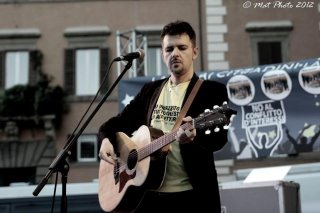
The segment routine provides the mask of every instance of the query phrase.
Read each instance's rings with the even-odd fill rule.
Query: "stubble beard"
[[[171,69],[170,70],[172,74],[179,75],[183,72],[183,69],[181,65],[179,65],[173,64],[172,66],[171,64]]]

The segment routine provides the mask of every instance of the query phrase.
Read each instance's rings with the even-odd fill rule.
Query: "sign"
[[[219,160],[226,159],[264,158],[272,156],[294,154],[301,152],[311,152],[320,151],[320,58],[283,63],[229,70],[217,71],[197,72],[200,78],[207,80],[212,80],[224,83],[227,88],[229,100],[229,106],[238,112],[231,124],[228,135],[228,142],[223,149],[215,153],[215,159]],[[152,77],[139,77],[132,79],[122,80],[119,85],[119,110],[122,110],[126,104],[130,102],[141,88],[144,83],[166,77],[164,76],[154,76]]]

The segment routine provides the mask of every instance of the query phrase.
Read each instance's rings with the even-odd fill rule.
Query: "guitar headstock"
[[[214,128],[215,133],[216,132],[221,130],[220,129],[222,126],[224,129],[228,129],[229,125],[233,118],[237,113],[236,111],[230,108],[229,107],[226,102],[221,106],[215,106],[214,105],[213,110],[207,110],[198,117],[194,119],[194,127],[199,129],[210,128]]]

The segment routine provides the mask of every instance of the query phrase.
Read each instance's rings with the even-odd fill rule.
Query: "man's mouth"
[[[181,61],[179,60],[172,60],[171,63],[172,65],[181,63]]]

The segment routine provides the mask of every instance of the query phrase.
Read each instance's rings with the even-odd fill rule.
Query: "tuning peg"
[[[218,128],[217,126],[214,130],[214,132],[219,132],[220,130],[219,126]]]
[[[234,121],[233,120],[235,116],[233,113],[230,117],[230,121]]]
[[[205,132],[205,134],[209,135],[210,133],[211,135],[211,130],[209,129],[208,128]]]
[[[215,105],[214,104],[213,109],[216,109],[220,107],[217,105]]]
[[[204,112],[210,112],[210,109],[205,109]]]
[[[222,129],[228,130],[230,128],[228,127],[230,126],[226,125],[222,127],[224,128]]]
[[[227,101],[224,101],[222,105],[227,105]]]

